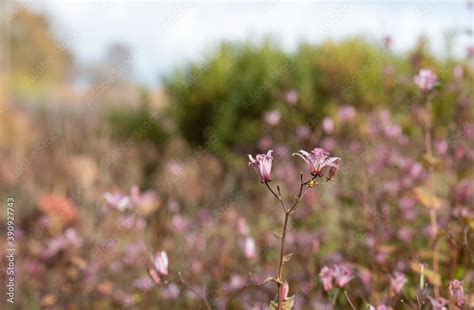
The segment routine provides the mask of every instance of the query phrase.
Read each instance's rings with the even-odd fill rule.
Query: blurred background
[[[465,308],[472,305],[474,202],[473,146],[474,4],[468,1],[323,1],[307,2],[271,1],[255,2],[49,1],[0,1],[0,190],[2,201],[11,196],[15,198],[16,278],[16,309],[119,309],[196,309],[203,305],[203,298],[215,309],[265,309],[276,293],[273,285],[256,286],[276,271],[279,247],[273,232],[281,230],[282,211],[248,165],[247,155],[274,150],[273,182],[280,185],[284,196],[291,200],[299,186],[299,172],[307,170],[291,153],[320,146],[343,159],[336,181],[318,186],[307,194],[290,228],[288,251],[293,252],[287,276],[298,309],[347,309],[350,299],[357,309],[383,303],[395,309],[418,309],[417,299],[426,298],[425,310],[442,297],[455,309],[448,285],[452,279],[464,279]],[[354,275],[347,288],[348,297],[324,291],[318,275],[323,265],[346,264]],[[147,274],[150,254],[166,249],[169,259],[169,278],[156,286]],[[413,79],[423,67],[435,72],[440,83],[429,94],[419,90]],[[400,293],[387,290],[394,272],[402,272],[408,281]],[[419,292],[420,266],[426,269],[427,289]],[[6,213],[2,211],[2,231],[6,231]],[[7,247],[3,236],[0,245]]]

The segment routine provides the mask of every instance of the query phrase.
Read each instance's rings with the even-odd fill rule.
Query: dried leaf
[[[279,234],[275,232],[273,232],[273,234],[276,238],[281,239],[282,238],[281,234]]]
[[[420,187],[416,188],[414,191],[415,196],[419,203],[428,208],[437,209],[441,207],[441,202],[439,198],[438,198],[427,190]]]
[[[286,255],[283,257],[283,262],[285,263],[289,261],[290,261],[291,257],[292,257],[293,253],[290,253]]]
[[[440,287],[441,283],[441,278],[440,274],[433,271],[425,267],[423,269],[423,274],[426,279],[434,286]],[[422,270],[422,268],[418,262],[414,261],[410,262],[410,266],[413,271],[421,274]]]

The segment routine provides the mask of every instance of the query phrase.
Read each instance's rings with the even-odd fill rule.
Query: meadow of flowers
[[[2,197],[15,196],[17,309],[255,309],[469,309],[474,307],[474,112],[473,105],[474,49],[468,46],[462,58],[438,59],[427,52],[424,40],[408,54],[395,54],[390,47],[391,38],[387,37],[378,45],[358,39],[303,46],[289,56],[269,42],[259,45],[226,43],[203,62],[183,67],[165,79],[166,104],[160,108],[150,107],[145,94],[138,108],[35,106],[18,96],[1,95],[0,131],[0,184]],[[1,237],[0,248],[6,248],[6,239]]]

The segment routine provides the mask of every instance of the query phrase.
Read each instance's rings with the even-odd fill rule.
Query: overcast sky
[[[223,2],[174,2],[118,1],[111,0],[102,2],[94,1],[63,1],[33,2],[32,7],[47,13],[52,18],[55,31],[71,45],[78,60],[85,63],[97,61],[111,43],[120,42],[128,44],[132,48],[134,63],[134,75],[136,80],[151,85],[158,83],[159,77],[187,61],[202,57],[220,40],[240,40],[247,39],[258,40],[267,35],[271,35],[279,41],[282,47],[291,51],[302,41],[319,42],[329,38],[338,39],[356,35],[364,35],[375,41],[387,34],[392,36],[395,50],[402,51],[412,47],[422,33],[429,38],[432,50],[440,56],[444,53],[444,35],[447,30],[472,28],[473,21],[465,1],[360,1],[356,0],[304,2],[266,1],[258,3],[245,1]],[[467,35],[456,42],[455,53],[462,54],[471,40]]]

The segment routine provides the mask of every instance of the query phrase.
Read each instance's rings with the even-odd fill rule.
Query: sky
[[[292,51],[302,42],[318,43],[328,39],[338,40],[357,35],[363,35],[370,40],[379,41],[385,35],[392,35],[394,50],[402,51],[412,48],[422,34],[430,39],[430,47],[435,54],[442,56],[445,52],[445,34],[447,30],[472,28],[473,21],[465,1],[360,1],[356,0],[336,1],[289,1],[269,0],[258,2],[241,1],[225,2],[162,2],[140,1],[66,1],[31,2],[30,7],[51,16],[55,33],[70,45],[77,60],[82,63],[96,62],[103,57],[108,46],[115,42],[125,43],[131,47],[133,58],[133,78],[138,82],[150,85],[159,84],[160,78],[187,62],[203,58],[212,51],[212,47],[222,40],[260,40],[266,36],[272,36],[285,50]],[[468,44],[473,44],[472,37],[465,35],[454,44],[454,53],[461,56]]]

